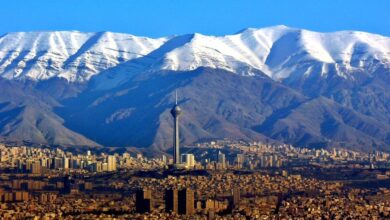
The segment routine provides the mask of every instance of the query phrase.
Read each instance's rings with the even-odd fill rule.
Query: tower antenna
[[[175,90],[175,102],[176,106],[178,102],[177,91],[178,90]]]

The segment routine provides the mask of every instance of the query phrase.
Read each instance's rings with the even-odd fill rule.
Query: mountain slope
[[[161,68],[171,70],[191,70],[201,66],[220,68],[246,75],[253,75],[252,69],[260,70],[275,79],[282,79],[291,77],[292,73],[301,75],[314,74],[314,66],[319,66],[321,71],[317,74],[326,75],[326,69],[334,67],[338,70],[338,75],[345,77],[354,77],[347,74],[358,69],[364,69],[375,68],[378,61],[388,66],[390,59],[390,42],[389,38],[361,32],[350,32],[318,33],[305,30],[290,28],[283,26],[276,26],[262,29],[248,29],[234,35],[218,37],[195,34],[191,41],[179,48],[172,50],[163,57],[164,61]]]
[[[219,36],[208,36],[200,34],[189,34],[155,39],[107,32],[91,33],[69,32],[29,32],[11,33],[0,37],[0,140],[11,142],[26,142],[35,144],[86,145],[154,147],[164,149],[171,145],[172,121],[169,111],[174,91],[178,89],[184,113],[181,120],[183,144],[191,144],[200,140],[222,138],[286,142],[301,146],[339,146],[363,149],[390,149],[390,38],[368,33],[353,31],[322,33],[282,26],[276,26],[260,29],[246,29],[233,35]]]
[[[369,74],[382,65],[389,67],[390,59],[390,38],[362,32],[344,31],[329,33],[321,33],[281,26],[275,26],[261,29],[247,29],[234,35],[218,36],[207,36],[199,34],[195,34],[155,39],[107,32],[90,33],[70,32],[25,32],[6,34],[0,38],[0,75],[9,79],[26,78],[36,80],[44,80],[54,77],[61,77],[73,82],[80,82],[88,80],[94,75],[109,68],[130,60],[143,57],[165,45],[165,50],[148,57],[148,65],[156,70],[189,71],[201,67],[218,68],[244,75],[255,75],[259,70],[274,79],[299,78],[312,74],[317,74],[326,77],[328,69],[334,69],[339,76],[346,78],[354,78],[353,72],[364,70]]]
[[[81,82],[89,80],[93,75],[97,74],[101,71],[114,66],[125,61],[146,55],[163,44],[166,40],[165,38],[153,39],[125,34],[119,34],[107,32],[88,33],[74,32],[23,32],[6,34],[0,38],[0,75],[5,78],[10,79],[27,79],[36,81],[45,80],[55,77],[64,78],[69,81],[74,82]]]
[[[91,90],[78,97],[70,99],[64,103],[64,108],[58,108],[58,113],[67,121],[66,126],[77,132],[89,137],[94,135],[98,137],[97,141],[105,145],[124,146],[133,144],[138,147],[147,146],[159,147],[164,149],[172,145],[172,119],[169,111],[173,102],[174,90],[178,89],[181,99],[180,104],[184,112],[181,118],[182,143],[191,144],[200,140],[230,138],[249,140],[258,140],[272,142],[276,140],[301,146],[315,147],[334,146],[353,147],[362,149],[369,147],[373,147],[382,149],[390,143],[390,126],[375,119],[352,110],[326,98],[312,98],[306,97],[282,84],[272,80],[266,76],[247,77],[217,69],[200,68],[189,72],[157,72],[135,76],[130,80],[115,89],[102,91]],[[89,115],[94,115],[94,120],[89,120]]]
[[[273,81],[266,76],[250,78],[240,76],[230,72],[206,68],[201,68],[190,72],[159,72],[145,76],[139,75],[121,86],[108,91],[101,91],[91,90],[78,97],[70,99],[63,103],[64,107],[58,108],[58,114],[65,118],[67,127],[86,136],[96,135],[99,143],[106,145],[121,145],[152,146],[164,148],[172,145],[172,119],[169,111],[173,104],[174,90],[178,90],[182,107],[184,112],[181,121],[182,141],[186,144],[191,144],[202,139],[211,139],[228,137],[249,140],[264,140],[269,139],[254,131],[251,127],[264,120],[266,116],[271,114],[274,109],[282,108],[305,99],[305,97],[282,85]],[[94,120],[90,120],[89,115],[94,115]]]
[[[98,144],[79,134],[70,130],[63,126],[64,121],[53,112],[53,108],[60,105],[55,100],[48,96],[35,90],[31,85],[0,79],[0,86],[1,90],[0,97],[0,140],[7,143],[28,144],[43,144],[52,145],[75,146],[98,146]]]
[[[260,126],[256,130],[270,137],[283,140],[292,144],[301,146],[303,145],[317,147],[329,145],[361,149],[366,149],[372,147],[383,150],[390,140],[390,125],[381,122],[350,109],[344,107],[326,98],[317,98],[302,103],[294,109],[289,110],[283,114],[276,114],[271,116]]]

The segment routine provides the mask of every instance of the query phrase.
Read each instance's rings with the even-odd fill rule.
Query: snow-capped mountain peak
[[[183,71],[192,70],[203,67],[224,69],[241,75],[252,76],[262,72],[275,79],[282,79],[292,77],[306,77],[312,74],[319,74],[325,77],[331,69],[344,78],[353,77],[353,72],[360,71],[366,71],[368,75],[381,65],[389,68],[390,58],[390,38],[374,34],[354,31],[344,31],[328,33],[321,33],[279,25],[265,28],[249,28],[232,35],[218,36],[206,36],[198,33],[173,37],[167,37],[155,39],[130,35],[107,32],[83,33],[75,31],[51,32],[23,32],[6,34],[0,38],[0,76],[9,79],[20,79],[45,80],[54,77],[64,78],[72,82],[79,82],[88,81],[91,77],[111,68],[137,58],[148,57],[142,64],[142,69]]]
[[[166,38],[154,39],[130,35],[107,32],[87,33],[83,33],[75,31],[58,31],[54,32],[23,32],[6,34],[0,38],[0,75],[5,78],[12,79],[20,79],[45,80],[54,77],[64,78],[71,82],[88,80],[94,75],[106,69],[117,65],[122,62],[148,54],[153,50],[159,47],[167,40]]]
[[[255,75],[257,69],[275,79],[287,78],[294,72],[300,72],[306,74],[311,71],[320,72],[330,67],[340,69],[340,74],[345,74],[367,68],[373,69],[378,62],[385,65],[389,64],[390,38],[362,32],[343,31],[330,33],[321,33],[282,26],[275,26],[267,28],[258,29],[250,28],[233,35],[219,36],[206,36],[199,34],[195,34],[191,41],[167,53],[163,57],[164,61],[159,68],[164,69],[182,71],[195,69],[202,66],[225,69],[243,75]]]

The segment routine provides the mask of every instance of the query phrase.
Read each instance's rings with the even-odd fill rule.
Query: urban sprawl
[[[184,167],[172,169],[173,160],[166,155],[155,158],[148,158],[140,154],[125,153],[108,155],[104,153],[96,154],[90,151],[79,153],[73,153],[56,148],[41,148],[0,146],[0,217],[6,219],[36,218],[41,219],[94,219],[98,218],[137,219],[287,219],[295,218],[310,219],[326,218],[337,219],[381,219],[390,217],[390,191],[389,187],[390,171],[389,154],[381,152],[366,153],[340,149],[314,149],[298,148],[287,145],[271,145],[222,140],[205,143],[201,143],[191,148],[182,148],[181,161]]]

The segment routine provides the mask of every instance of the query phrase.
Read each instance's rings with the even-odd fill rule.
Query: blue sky
[[[106,31],[121,32],[153,37],[197,32],[205,34],[219,35],[230,34],[248,27],[262,27],[283,24],[289,26],[325,32],[341,30],[360,30],[390,36],[390,0],[384,0],[191,0],[79,0],[0,0],[0,34],[19,31],[66,30],[93,31]]]

